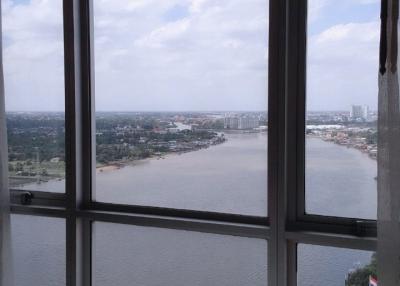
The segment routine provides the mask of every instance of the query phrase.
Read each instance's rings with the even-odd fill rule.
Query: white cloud
[[[353,10],[355,15],[360,12],[359,9],[366,5],[373,5],[379,4],[381,0],[308,0],[308,23],[313,24],[317,21],[322,20],[326,16],[330,16],[334,13],[337,13],[338,18],[340,18],[342,11],[339,10],[345,8],[350,11]],[[338,12],[334,10],[338,8]]]
[[[341,41],[352,41],[356,43],[373,43],[380,40],[379,39],[380,32],[379,28],[380,22],[370,22],[366,23],[353,23],[341,24],[333,26],[314,37],[310,40],[315,40],[319,44],[341,44]]]
[[[95,36],[96,102],[98,108],[104,110],[130,109],[134,110],[203,109],[262,109],[266,107],[267,79],[267,2],[263,0],[248,0],[245,4],[240,0],[97,0],[94,2],[95,14]],[[21,2],[14,0],[3,0],[4,34],[6,39],[5,60],[7,106],[8,110],[23,109],[35,110],[64,108],[62,13],[62,0],[34,0]]]
[[[184,19],[176,22],[169,23],[152,31],[147,35],[137,40],[135,43],[140,46],[155,47],[160,47],[166,42],[170,40],[179,39],[184,33],[188,31],[190,24],[190,19]]]
[[[51,0],[33,0],[27,3],[8,0],[3,0],[3,30],[4,44],[3,48],[5,77],[6,100],[7,108],[13,110],[64,110],[64,78],[63,49],[62,2]]]
[[[119,109],[123,108],[130,109],[159,110],[174,109],[262,109],[266,107],[266,73],[267,63],[265,57],[267,41],[267,14],[266,3],[262,0],[249,0],[245,5],[239,0],[175,1],[171,0],[161,6],[153,6],[151,10],[142,9],[140,14],[121,16],[105,14],[103,6],[96,6],[96,79],[97,83],[96,88],[98,108]],[[170,13],[176,5],[186,7],[187,13],[174,20],[165,20],[164,15]],[[128,52],[122,56],[110,51],[123,49]],[[125,21],[126,26],[115,28],[119,21]],[[110,94],[119,94],[109,103]],[[109,25],[99,25],[107,17]]]
[[[125,14],[133,12],[149,5],[154,1],[146,0],[131,0],[127,1],[113,0],[96,0],[96,5],[101,6],[103,10],[110,14]]]
[[[369,22],[367,23],[351,23],[333,26],[317,35],[310,37],[308,55],[308,103],[309,109],[314,110],[342,109],[348,107],[352,104],[367,104],[374,108],[377,106],[377,85],[378,63],[379,39],[379,22]]]
[[[331,3],[330,0],[310,0],[308,3],[308,18],[309,16],[308,22],[311,23],[316,21],[317,20],[321,17],[321,13],[326,6]]]
[[[218,109],[263,109],[266,105],[267,81],[267,51],[268,9],[264,0],[223,0],[95,0],[95,39],[96,103],[99,110],[119,110],[124,109],[139,110]],[[4,29],[5,47],[4,51],[7,100],[7,109],[62,109],[64,104],[63,61],[62,0],[35,0],[20,2],[13,0],[3,0]],[[354,103],[366,103],[372,106],[376,103],[379,32],[379,22],[338,23],[309,38],[308,57],[308,104],[311,109],[341,109]],[[332,4],[332,0],[311,0],[309,10],[314,25],[318,26],[322,11]],[[360,4],[367,4],[377,0],[345,0]]]
[[[379,3],[382,1],[380,0],[350,0],[356,4],[367,5],[372,4]]]
[[[193,13],[197,13],[201,12],[202,9],[209,0],[192,0],[191,4],[190,5],[190,11]]]

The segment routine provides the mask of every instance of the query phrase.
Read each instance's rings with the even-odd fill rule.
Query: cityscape
[[[369,155],[372,159],[376,159],[377,155],[377,111],[370,111],[369,107],[365,105],[353,105],[348,112],[308,112],[307,117],[306,135],[315,137],[341,145],[357,149]]]
[[[235,132],[249,133],[268,132],[267,112],[97,112],[96,117],[96,143],[97,171],[102,172],[109,169],[118,169],[131,162],[148,158],[164,159],[170,153],[182,154],[224,143],[226,139],[225,134]],[[11,112],[7,114],[8,129],[10,186],[18,186],[34,182],[38,183],[53,180],[62,180],[65,175],[65,141],[64,114],[55,112]],[[371,111],[368,106],[354,105],[347,111],[323,111],[319,112],[311,111],[307,113],[306,135],[312,137],[359,150],[375,160],[377,155],[377,112]]]
[[[268,128],[268,112],[237,112],[220,111],[216,112],[96,112],[96,157],[97,161],[96,192],[100,201],[145,205],[165,206],[179,208],[186,207],[197,210],[229,212],[233,210],[228,207],[233,202],[235,213],[257,215],[265,215],[263,206],[266,182],[264,178]],[[65,137],[64,112],[8,112],[7,117],[8,127],[10,186],[16,188],[63,192],[65,173]],[[366,154],[364,159],[373,164],[377,154],[377,113],[362,105],[352,105],[345,111],[308,111],[305,132],[308,144],[315,140],[321,143],[323,151],[334,156],[344,156],[350,161],[355,159],[351,154]],[[355,254],[352,260],[357,262],[352,266],[348,265],[334,271],[338,276],[345,273],[343,284],[348,285],[365,285],[376,276],[376,258],[365,252],[361,257]],[[342,171],[338,176],[330,179],[344,178],[347,187],[344,193],[352,205],[352,194],[361,205],[366,201],[371,205],[371,193],[376,193],[375,174],[371,171],[361,175],[352,167],[353,175],[357,182],[365,180],[371,190],[363,189],[361,198],[358,187],[342,174],[349,172],[347,167],[335,161],[335,168]],[[320,198],[314,203],[326,212],[316,212],[322,215],[336,215],[328,210],[336,207],[339,214],[344,214],[345,206],[336,206],[329,194],[337,192],[328,187],[324,193],[320,185],[308,185],[306,200],[322,192],[328,199]],[[337,260],[338,266],[346,262],[333,248],[330,257]],[[325,168],[322,161],[333,157],[313,157],[319,170]],[[318,251],[310,248],[306,253],[312,257],[316,256]],[[312,177],[317,178],[323,174],[314,171]],[[351,161],[363,165],[366,161]],[[201,174],[200,178],[193,177],[197,172]],[[361,210],[353,205],[352,209]],[[133,184],[136,190],[130,189]]]

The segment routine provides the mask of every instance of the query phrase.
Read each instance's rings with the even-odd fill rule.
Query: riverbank
[[[320,139],[321,140],[326,142],[330,142],[335,144],[349,148],[355,149],[369,156],[372,160],[377,160],[377,145],[375,144],[368,144],[365,142],[365,138],[357,137],[353,138],[345,137],[339,137],[326,136],[326,134],[308,134],[307,137]]]
[[[378,154],[377,137],[377,133],[376,129],[372,128],[344,127],[346,126],[336,125],[332,126],[328,125],[324,126],[316,126],[309,125],[307,128],[307,137],[316,138],[320,139],[326,142],[331,142],[337,145],[344,146],[348,148],[356,149],[365,154],[369,156],[371,159],[376,160]]]
[[[157,152],[153,154],[146,158],[129,159],[111,162],[103,164],[97,165],[96,169],[96,173],[100,173],[118,170],[126,166],[131,166],[143,161],[158,159],[156,160],[164,159],[168,156],[173,155],[179,155],[183,154],[197,151],[225,143],[227,140],[222,132],[219,136],[219,140],[211,140],[205,144],[201,144],[191,149],[186,149],[177,151],[163,152]]]

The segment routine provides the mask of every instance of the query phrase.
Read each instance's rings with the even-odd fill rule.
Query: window
[[[350,270],[368,266],[376,249],[376,165],[373,159],[374,122],[370,122],[376,111],[374,90],[370,88],[378,69],[378,6],[370,2],[273,0],[225,1],[213,0],[129,1],[125,0],[39,1],[8,1],[3,7],[5,74],[9,125],[10,169],[14,180],[30,179],[26,182],[11,184],[16,266],[37,270],[40,275],[19,273],[23,286],[27,275],[33,275],[39,285],[126,285],[127,281],[139,284],[159,285],[161,279],[169,284],[268,285],[291,286],[299,285],[344,284]],[[342,54],[333,54],[341,43],[322,43],[320,37],[328,35],[339,41],[356,34],[342,52],[364,49],[370,56],[366,62],[360,57],[349,63]],[[340,125],[350,148],[322,140],[339,134],[337,130],[325,125]],[[12,57],[14,53],[44,43],[33,57]],[[363,74],[352,82],[341,74],[349,65]],[[367,154],[350,145],[359,140]],[[33,105],[27,105],[23,98],[40,98]],[[329,122],[347,117],[347,122]],[[322,83],[332,85],[329,89],[320,87]],[[47,252],[35,253],[49,245]],[[358,106],[369,105],[369,112]],[[28,144],[21,145],[21,135]],[[44,266],[52,271],[43,274]],[[12,51],[17,43],[21,50]],[[355,95],[350,99],[341,94]],[[46,168],[47,174],[37,172]]]
[[[96,201],[105,202],[175,208],[263,216],[267,216],[267,64],[268,42],[268,12],[266,0],[251,1],[245,4],[238,0],[201,2],[193,1],[156,1],[134,5],[128,0],[112,1],[94,1],[94,49],[95,65],[97,166],[96,179]]]
[[[378,87],[376,73],[378,66],[380,24],[379,20],[380,12],[379,1],[356,4],[348,1],[330,2],[320,6],[320,1],[309,0],[307,69],[306,178],[306,212],[311,214],[376,219],[377,205],[377,121]]]
[[[298,245],[298,285],[304,286],[329,285],[369,285],[369,277],[376,278],[376,261],[373,253],[365,251],[309,245]],[[320,275],[321,272],[325,275]]]
[[[265,240],[212,234],[144,227],[130,226],[106,223],[96,223],[94,227],[94,259],[96,263],[94,271],[95,286],[110,285],[122,286],[127,284],[142,285],[260,285],[267,285],[267,244]]]
[[[2,8],[3,26],[3,42],[7,121],[8,130],[10,187],[21,189],[52,192],[65,192],[65,146],[64,69],[63,27],[62,18],[62,1],[24,1],[10,0],[5,2]]]
[[[66,285],[65,280],[66,261],[65,258],[66,247],[65,240],[65,221],[62,219],[13,214],[11,218],[11,225],[12,231],[11,235],[12,243],[12,251],[14,267],[14,281],[16,285],[24,286],[33,285],[48,285],[61,286]],[[51,230],[51,235],[49,235],[49,230]]]

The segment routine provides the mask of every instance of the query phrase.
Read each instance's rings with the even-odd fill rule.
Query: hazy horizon
[[[268,113],[268,110],[96,110],[95,114],[100,113],[243,113],[247,112],[256,113]],[[64,113],[66,112],[63,110],[8,110],[7,109],[6,113]],[[313,110],[307,111],[307,113],[330,112],[350,112],[350,108],[349,110]],[[377,110],[370,109],[370,112],[376,112]]]

